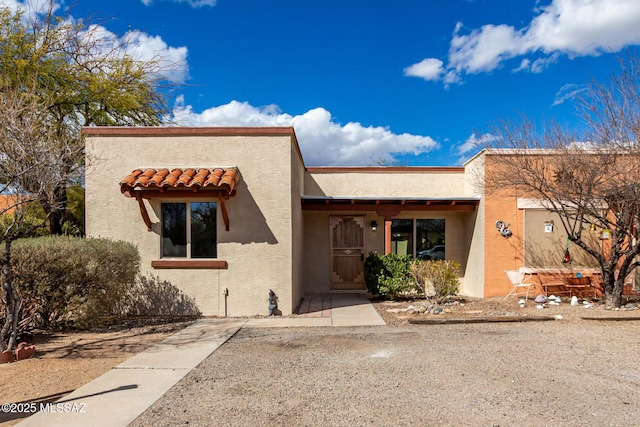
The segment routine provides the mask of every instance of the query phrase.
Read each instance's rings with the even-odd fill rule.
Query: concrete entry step
[[[311,294],[305,296],[298,310],[298,316],[305,318],[331,317],[332,321],[332,326],[354,326],[377,325],[384,325],[385,323],[367,298],[361,294]]]
[[[310,317],[331,317],[332,301],[332,296],[327,294],[320,294],[318,295],[308,295],[304,297],[296,314],[301,317],[309,318]]]
[[[387,325],[379,315],[367,297],[361,294],[337,294],[332,296],[332,326],[366,326]]]
[[[337,293],[339,294],[309,294],[305,296],[295,316],[285,317],[274,317],[249,319],[244,327],[298,327],[355,326],[374,326],[386,324],[365,295],[359,294]]]

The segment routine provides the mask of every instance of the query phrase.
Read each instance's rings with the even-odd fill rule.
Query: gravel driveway
[[[137,426],[271,426],[275,425],[298,426],[549,426],[640,425],[639,321],[607,322],[582,320],[515,324],[421,325],[339,328],[242,329],[130,425]]]

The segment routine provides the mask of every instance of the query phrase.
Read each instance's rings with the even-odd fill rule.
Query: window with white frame
[[[217,258],[216,207],[216,202],[176,202],[174,203],[161,203],[162,229],[162,235],[161,254],[163,258]]]
[[[392,252],[401,255],[411,255],[417,258],[424,259],[445,259],[445,219],[393,219],[391,229],[391,244]]]

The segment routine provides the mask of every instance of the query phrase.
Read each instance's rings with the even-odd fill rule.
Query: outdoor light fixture
[[[374,221],[371,221],[371,231],[373,231],[373,232],[377,231],[377,223],[374,219]]]

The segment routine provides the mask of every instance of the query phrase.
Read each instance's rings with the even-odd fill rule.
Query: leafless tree
[[[11,350],[16,346],[18,317],[21,302],[14,288],[11,267],[11,246],[14,241],[28,233],[35,227],[45,226],[45,221],[35,222],[25,214],[25,209],[29,204],[39,202],[54,203],[56,189],[64,178],[59,171],[63,161],[65,144],[60,144],[60,136],[56,125],[45,119],[48,115],[47,105],[27,91],[6,89],[0,93],[0,172],[0,193],[4,194],[7,201],[0,209],[2,224],[0,228],[0,241],[2,248],[0,259],[1,280],[5,304],[4,323],[0,332],[0,351]]]
[[[600,266],[607,306],[617,307],[621,305],[624,280],[639,266],[640,242],[638,235],[640,223],[640,62],[634,54],[620,57],[620,72],[612,75],[608,83],[592,82],[579,101],[579,111],[584,119],[583,129],[568,130],[556,122],[547,123],[545,129],[539,130],[527,118],[516,124],[507,122],[501,123],[495,133],[501,136],[486,151],[484,190],[496,194],[512,195],[516,192],[523,197],[537,198],[545,209],[558,215],[570,241],[594,258]],[[593,245],[593,238],[586,233],[603,231],[611,236],[599,245]]]

